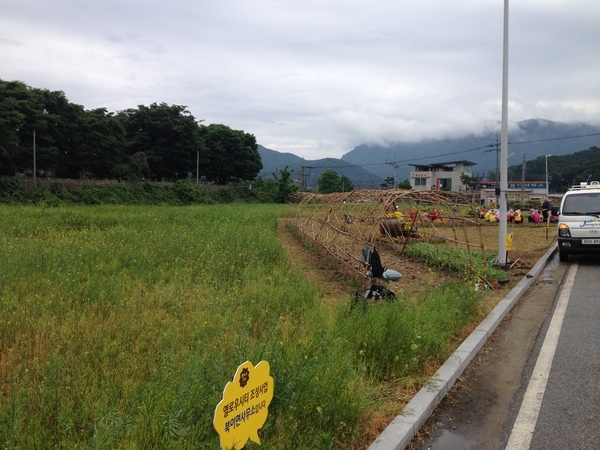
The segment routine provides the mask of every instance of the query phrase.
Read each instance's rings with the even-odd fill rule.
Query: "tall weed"
[[[262,449],[350,449],[363,433],[373,402],[378,380],[417,374],[427,359],[445,354],[448,342],[469,320],[478,300],[473,293],[452,285],[440,293],[430,292],[412,302],[384,304],[350,316],[344,315],[345,305],[326,307],[321,304],[321,293],[300,274],[294,272],[276,235],[278,219],[285,213],[285,206],[232,204],[178,207],[116,206],[77,206],[46,208],[38,206],[0,206],[0,366],[0,446],[7,449],[112,448],[218,448],[219,437],[212,428],[214,410],[237,367],[245,361],[269,360],[276,391],[261,433]],[[259,448],[250,442],[246,448]]]
[[[425,287],[417,299],[404,299],[394,302],[382,302],[375,307],[362,310],[356,308],[350,316],[340,313],[337,324],[339,332],[344,338],[360,362],[362,369],[372,377],[379,380],[389,380],[420,375],[428,361],[443,359],[448,356],[452,339],[457,336],[464,327],[472,322],[477,315],[481,294],[462,284],[450,283],[437,290]]]

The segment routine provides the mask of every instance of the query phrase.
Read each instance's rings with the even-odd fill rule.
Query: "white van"
[[[593,181],[589,183],[582,183],[576,187],[572,187],[564,196],[561,202],[558,225],[558,245],[560,261],[567,262],[570,254],[584,254],[595,253],[600,254],[600,182]]]

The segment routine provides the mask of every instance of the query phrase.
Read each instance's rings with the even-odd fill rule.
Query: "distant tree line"
[[[567,155],[547,156],[549,190],[552,194],[565,192],[572,186],[588,181],[600,181],[600,148],[594,146],[587,149]],[[534,159],[518,165],[514,165],[507,168],[507,177],[509,181],[522,181],[524,177],[526,181],[546,181],[546,156],[540,156]],[[479,189],[483,177],[470,176],[462,174],[460,178],[463,185],[473,190]],[[496,171],[489,171],[488,180],[498,181],[501,175]]]
[[[353,181],[348,176],[344,175],[340,176],[338,172],[332,169],[329,169],[324,171],[316,181],[319,193],[325,194],[337,192],[349,192],[354,191],[355,187]],[[407,179],[397,185],[394,177],[387,177],[385,182],[380,184],[380,189],[403,189],[408,190],[412,189],[409,180]]]
[[[114,113],[102,108],[86,110],[81,106],[70,102],[62,91],[33,88],[20,81],[0,81],[0,176],[32,176],[35,167],[35,175],[42,178],[107,179],[134,181],[162,181],[195,180],[197,176],[204,182],[212,184],[246,186],[250,194],[247,198],[267,202],[283,202],[289,194],[299,189],[292,178],[292,170],[287,167],[281,169],[267,180],[257,176],[263,167],[255,136],[220,124],[205,125],[188,111],[185,106],[160,103],[139,106]],[[600,180],[600,152],[597,146],[569,155],[548,157],[548,176],[551,192],[563,192],[572,185],[588,180]],[[546,157],[541,156],[524,164],[508,167],[508,179],[520,180],[524,170],[526,180],[545,180]],[[319,193],[346,192],[354,190],[352,179],[328,169],[317,180]],[[395,188],[395,178],[388,178],[381,188]],[[410,189],[410,183],[406,180],[396,186],[403,189]]]
[[[86,110],[81,106],[70,102],[62,91],[33,88],[19,81],[0,81],[0,175],[33,174],[40,177],[140,180],[176,180],[200,177],[207,182],[217,184],[233,183],[245,180],[254,180],[263,166],[254,136],[219,124],[203,125],[184,106],[153,103],[113,113],[103,108]]]
[[[547,158],[548,168],[549,191],[552,193],[566,192],[571,186],[587,181],[600,181],[600,148],[594,146],[587,149],[567,155],[550,156]],[[518,181],[523,179],[523,166],[526,181],[541,181],[546,179],[546,156],[541,156],[529,161],[525,161],[525,164],[516,165],[509,167],[507,171],[508,179]]]

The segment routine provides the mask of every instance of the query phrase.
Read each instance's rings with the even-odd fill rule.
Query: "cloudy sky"
[[[502,85],[503,0],[176,0],[0,0],[0,80],[19,80],[33,87],[64,91],[68,99],[89,109],[104,107],[113,112],[155,102],[187,106],[192,115],[206,124],[220,123],[255,135],[259,145],[311,159],[341,156],[359,144],[432,139],[500,129]],[[600,0],[512,0],[510,7],[509,122],[533,118],[600,123]]]

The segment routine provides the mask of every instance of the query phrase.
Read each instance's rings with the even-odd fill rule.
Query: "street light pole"
[[[546,155],[545,156],[545,164],[546,168],[545,171],[546,175],[545,179],[546,185],[546,197],[550,196],[549,195],[549,191],[548,168],[548,157],[553,156],[550,154]]]
[[[505,265],[507,262],[507,248],[506,244],[507,224],[507,204],[506,197],[507,183],[508,127],[508,42],[509,20],[509,0],[504,0],[503,49],[502,99],[501,143],[500,177],[499,200],[499,208],[500,212],[498,244],[498,254],[495,261],[497,265]]]
[[[37,181],[36,177],[37,171],[36,150],[36,132],[34,128],[33,133],[33,179],[34,187],[38,188],[37,187]]]
[[[524,191],[525,182],[526,164],[526,159],[525,154],[523,154],[522,171],[521,193],[521,203],[523,206],[524,202],[524,196],[525,198]]]
[[[198,186],[199,182],[199,150],[197,150],[196,167],[196,183]]]

